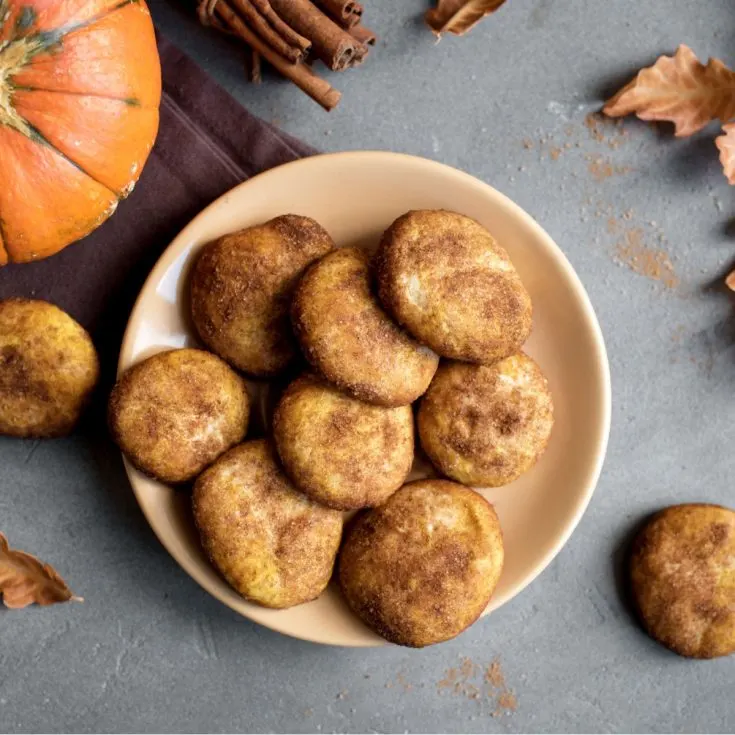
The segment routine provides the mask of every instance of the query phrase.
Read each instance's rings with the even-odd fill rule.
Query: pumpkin
[[[129,194],[141,173],[158,131],[161,73],[151,16],[144,0],[0,0],[0,264],[30,261],[52,255],[95,229],[114,212],[119,201]]]

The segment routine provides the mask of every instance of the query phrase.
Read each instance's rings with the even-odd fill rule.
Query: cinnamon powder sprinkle
[[[474,663],[470,658],[466,657],[462,659],[460,670],[460,674],[465,680],[471,677],[476,673],[477,667]]]
[[[666,287],[672,289],[679,285],[680,280],[668,255],[664,250],[650,248],[643,241],[643,234],[641,228],[634,228],[626,233],[624,238],[616,244],[616,259],[636,273],[660,282]]]
[[[402,673],[399,672],[396,677],[396,682],[402,687],[405,692],[413,690],[413,685],[408,682],[405,678]]]
[[[462,696],[469,700],[476,702],[484,713],[493,717],[498,717],[517,710],[517,700],[514,692],[507,687],[499,658],[495,659],[483,669],[476,664],[469,658],[463,658],[458,667],[450,667],[445,672],[444,678],[437,683],[437,689],[440,694],[447,692],[454,696]]]
[[[445,677],[437,683],[437,688],[440,690],[444,689],[453,688],[457,681],[458,673],[456,668],[449,668],[445,673]]]
[[[507,691],[500,694],[497,701],[497,705],[495,710],[492,714],[493,717],[497,717],[501,716],[506,712],[515,712],[517,709],[517,701],[515,696],[511,691]]]
[[[620,147],[629,134],[623,128],[624,123],[622,119],[618,119],[613,122],[610,119],[598,112],[587,114],[584,123],[589,132],[590,136],[597,142],[604,143],[611,149],[616,149]],[[612,127],[614,134],[610,135],[606,135],[606,130],[609,131]]]
[[[590,134],[590,136],[598,142],[604,142],[605,137],[602,131],[603,121],[603,116],[599,113],[589,113],[585,118],[584,123]]]
[[[634,170],[629,166],[615,166],[609,161],[600,156],[593,156],[587,153],[586,157],[589,161],[588,170],[592,175],[596,181],[600,182],[615,175],[620,175],[629,173]]]
[[[505,679],[501,668],[500,661],[496,658],[485,670],[484,678],[485,682],[496,688],[503,688],[505,685]]]

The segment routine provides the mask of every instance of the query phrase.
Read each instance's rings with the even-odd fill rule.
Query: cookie
[[[403,484],[412,466],[414,454],[413,412],[409,405],[390,408],[369,404],[348,396],[315,375],[305,375],[293,382],[284,393],[275,411],[273,434],[283,466],[295,485],[313,499],[329,507],[346,510],[375,506],[383,502]]]
[[[633,600],[645,628],[651,637],[680,655],[695,658],[714,658],[735,653],[735,511],[717,505],[699,504],[684,504],[667,507],[652,517],[635,539],[630,558],[630,577]]]
[[[294,215],[283,215],[262,224],[227,235],[204,247],[193,267],[190,287],[192,320],[198,334],[206,346],[239,370],[256,377],[269,377],[284,372],[299,352],[289,321],[289,309],[293,288],[307,266],[334,248],[334,243],[326,231],[311,218]]]
[[[108,406],[108,420],[113,438],[130,461],[140,470],[164,482],[181,483],[192,479],[228,449],[242,440],[246,433],[250,404],[244,381],[221,359],[210,353],[194,349],[181,349],[159,353],[135,365],[124,373],[112,391]]]
[[[458,213],[440,210],[410,211],[398,218],[383,235],[376,261],[380,298],[387,311],[420,342],[441,356],[457,360],[489,364],[517,352],[529,336],[532,324],[532,302],[507,253],[484,227],[474,220]]]
[[[418,428],[421,445],[432,462],[443,475],[466,484],[484,487],[498,487],[512,482],[532,467],[543,453],[549,440],[553,425],[553,403],[546,379],[537,364],[522,352],[488,366],[457,362],[443,362],[422,401],[418,413]]]
[[[343,248],[331,253],[309,268],[298,285],[292,307],[292,322],[304,354],[317,371],[341,389],[359,400],[386,406],[398,406],[410,404],[426,390],[438,364],[438,357],[430,350],[418,344],[393,322],[381,307],[372,289],[369,256],[359,249]]]
[[[37,438],[57,437],[69,434],[77,423],[99,378],[99,360],[90,336],[73,318],[57,307],[44,301],[23,299],[0,300],[0,434],[18,437]]]
[[[497,516],[493,508],[481,495],[459,484],[441,480],[425,480],[407,484],[388,499],[386,503],[361,515],[348,532],[340,555],[339,576],[342,591],[351,609],[374,631],[389,641],[403,646],[422,647],[454,638],[477,620],[488,604],[501,574],[504,556],[502,534]]]
[[[193,512],[203,546],[210,559],[231,586],[246,599],[269,608],[286,608],[315,599],[326,587],[331,576],[342,533],[342,514],[314,502],[293,487],[277,463],[275,450],[266,439],[245,443],[229,451],[197,479],[193,493]]]

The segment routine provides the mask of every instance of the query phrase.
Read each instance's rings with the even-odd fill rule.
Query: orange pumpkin
[[[161,87],[161,71],[150,14],[144,0],[0,0],[0,265],[48,257],[95,229],[114,212],[119,201],[132,191],[152,147],[158,128]]]

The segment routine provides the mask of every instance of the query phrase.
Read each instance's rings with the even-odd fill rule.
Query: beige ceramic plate
[[[485,614],[507,602],[529,584],[556,556],[581,518],[597,482],[605,454],[610,422],[610,372],[600,328],[583,286],[560,249],[531,217],[496,190],[465,173],[429,160],[384,152],[353,152],[303,159],[264,173],[230,191],[198,215],[171,244],[150,274],[131,316],[122,346],[119,371],[159,350],[196,344],[188,320],[187,272],[199,247],[221,235],[289,212],[311,216],[324,225],[340,246],[357,245],[374,249],[382,232],[396,217],[413,208],[443,208],[469,215],[485,225],[508,251],[534,301],[534,330],[526,348],[547,374],[555,403],[556,423],[547,452],[534,469],[512,485],[482,492],[497,508],[506,542],[506,563],[499,585]],[[352,646],[375,646],[383,642],[348,611],[336,588],[330,587],[317,601],[279,612],[250,604],[237,595],[214,571],[200,548],[190,514],[187,494],[149,479],[127,464],[128,476],[145,516],[167,550],[202,587],[240,614],[284,634],[321,643]],[[425,466],[417,463],[413,476],[420,477]]]

